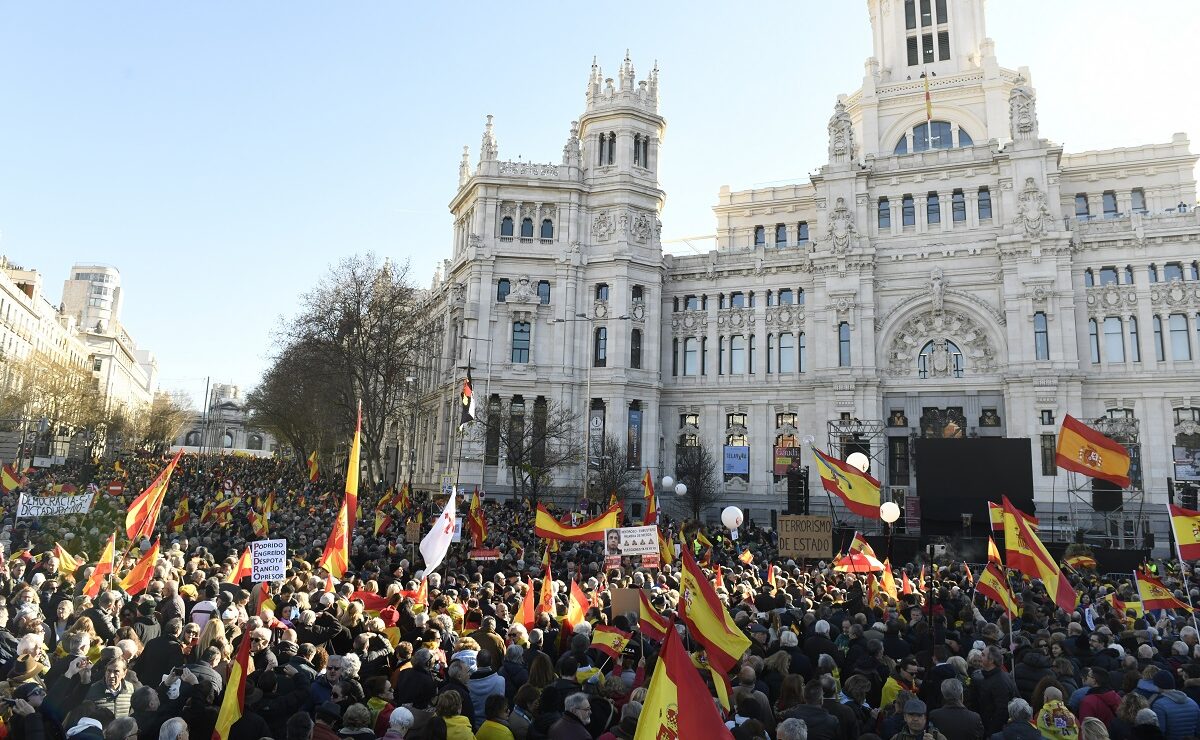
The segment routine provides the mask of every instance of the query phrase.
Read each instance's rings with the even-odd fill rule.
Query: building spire
[[[482,138],[480,153],[480,162],[495,161],[498,159],[498,144],[493,132],[493,115],[488,114],[484,132]]]

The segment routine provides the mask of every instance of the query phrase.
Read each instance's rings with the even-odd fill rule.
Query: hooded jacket
[[[1195,734],[1200,726],[1200,706],[1183,692],[1175,689],[1163,691],[1152,701],[1150,707],[1157,714],[1164,736],[1170,740],[1187,738]]]
[[[1020,661],[1016,664],[1013,674],[1017,689],[1021,697],[1029,702],[1038,683],[1045,677],[1054,675],[1049,658],[1041,652],[1032,649],[1025,652]]]
[[[1080,703],[1079,714],[1080,721],[1092,717],[1099,719],[1107,726],[1110,724],[1121,701],[1121,697],[1117,692],[1106,686],[1090,688]]]

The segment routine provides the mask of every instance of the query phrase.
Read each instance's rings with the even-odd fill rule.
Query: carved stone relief
[[[853,245],[853,241],[857,235],[853,214],[847,206],[844,198],[839,197],[833,211],[829,217],[829,224],[826,230],[826,235],[835,253],[846,253]]]
[[[614,220],[608,211],[602,211],[594,217],[591,229],[591,233],[594,239],[601,241],[605,241],[612,237],[616,230],[616,225]]]
[[[1153,284],[1151,291],[1151,305],[1174,308],[1200,307],[1200,284],[1193,282],[1185,283],[1177,280],[1167,283]]]
[[[707,333],[708,325],[708,314],[704,311],[686,311],[672,315],[672,333],[674,337],[691,336],[702,336]]]
[[[1019,194],[1016,208],[1017,214],[1013,223],[1020,228],[1025,236],[1029,238],[1041,238],[1049,228],[1050,212],[1047,206],[1045,194],[1038,188],[1034,178],[1028,176],[1025,181],[1025,185]]]
[[[928,341],[947,339],[954,342],[963,353],[967,371],[985,372],[995,370],[998,366],[997,353],[992,346],[985,329],[967,315],[951,310],[938,312],[930,311],[914,316],[897,329],[890,345],[888,355],[888,374],[895,377],[911,376],[917,373],[917,356]]]
[[[719,310],[717,319],[718,329],[722,332],[743,330],[752,328],[755,322],[755,313],[753,309],[732,308]]]

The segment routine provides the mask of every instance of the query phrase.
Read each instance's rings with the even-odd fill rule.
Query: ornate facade
[[[888,498],[917,498],[912,442],[919,436],[999,436],[1031,439],[1035,499],[1042,518],[1119,529],[1096,518],[1045,457],[1064,414],[1120,429],[1138,443],[1139,512],[1162,511],[1172,470],[1171,447],[1200,423],[1200,219],[1194,209],[1196,160],[1183,133],[1161,143],[1071,154],[1041,133],[1030,72],[1001,68],[985,29],[983,0],[868,0],[874,47],[860,89],[837,100],[828,125],[828,160],[807,183],[743,191],[721,187],[715,208],[717,249],[705,255],[669,256],[661,251],[657,167],[665,123],[658,113],[658,71],[638,83],[628,57],[614,82],[593,65],[583,116],[572,124],[560,165],[501,161],[490,116],[475,166],[465,152],[454,201],[454,247],[429,292],[433,363],[420,379],[425,408],[414,434],[413,477],[425,486],[453,467],[457,390],[468,356],[480,398],[549,399],[579,410],[580,417],[638,443],[639,466],[672,473],[678,444],[704,444],[720,458],[722,445],[749,447],[749,473],[722,476],[726,498],[761,522],[785,506],[785,480],[774,474],[774,447],[813,437],[817,446],[867,451]],[[460,480],[502,493],[508,485],[503,468],[486,465],[486,439],[466,439]],[[563,473],[560,485],[579,487],[583,467]],[[1140,536],[1142,524],[1131,515],[1122,534]],[[812,509],[829,508],[824,496],[813,496]],[[1148,525],[1165,532],[1163,516]]]

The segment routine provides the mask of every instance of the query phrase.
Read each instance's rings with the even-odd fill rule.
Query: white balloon
[[[663,490],[669,490],[674,487],[675,482],[672,476],[667,475],[663,477],[661,482]]]
[[[870,460],[866,455],[861,452],[853,452],[846,458],[846,462],[850,465],[864,472],[868,472],[870,468]]]
[[[900,507],[894,502],[889,501],[883,503],[880,507],[880,518],[885,522],[889,524],[893,523],[900,517]]]
[[[677,496],[684,496],[687,492],[687,486],[683,483],[677,483],[674,489]]]
[[[737,506],[728,506],[722,510],[721,516],[721,520],[725,527],[731,530],[739,528],[743,521],[743,513]]]

